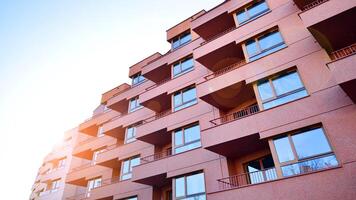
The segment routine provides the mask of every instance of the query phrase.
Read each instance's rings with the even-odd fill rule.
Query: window
[[[107,112],[111,109],[106,106],[108,105],[104,105],[104,109],[103,107],[104,112]]]
[[[205,188],[204,173],[198,173],[200,174],[195,174],[187,176],[185,176],[174,179],[175,183],[175,199],[180,200],[192,200],[190,199],[199,200],[206,200],[205,192]]]
[[[58,190],[60,186],[60,179],[56,179],[58,180],[53,180],[51,184],[51,192],[53,192],[58,191]]]
[[[274,167],[274,163],[273,159],[271,155],[268,155],[263,157],[249,162],[245,164],[245,169],[248,175],[249,183],[252,184],[273,180],[277,179],[277,175],[276,171]]]
[[[124,180],[131,179],[132,175],[132,169],[135,165],[136,166],[140,164],[140,158],[138,157],[133,157],[135,158],[131,158],[127,160],[123,161],[122,165],[122,169],[121,180]]]
[[[181,46],[191,41],[192,40],[191,33],[189,32],[185,32],[187,33],[184,33],[172,40],[172,49],[176,49]]]
[[[97,137],[101,137],[104,136],[104,131],[103,126],[99,126],[98,128]]]
[[[64,158],[60,160],[59,160],[58,164],[58,168],[64,168],[65,167],[66,159]]]
[[[136,137],[135,139],[136,133],[136,126],[131,126],[126,129],[126,133],[125,142],[126,144],[129,143],[136,141]]]
[[[175,154],[180,153],[193,149],[201,147],[200,134],[200,128],[198,124],[195,125],[191,126],[190,126],[174,131],[174,152]]]
[[[132,86],[135,86],[140,84],[145,81],[145,78],[140,74],[142,73],[138,73],[136,74],[131,77],[132,79]]]
[[[286,46],[280,33],[278,30],[277,30],[265,34],[259,37],[252,39],[248,40],[245,45],[246,45],[246,47],[247,53],[249,57],[249,61],[253,61],[284,48]]]
[[[305,130],[294,134],[290,134],[281,138],[275,139],[273,142],[278,158],[280,164],[281,162],[281,168],[283,176],[290,176],[310,172],[338,166],[338,162],[331,148],[322,128],[318,127],[319,128],[314,128]]]
[[[187,72],[191,71],[194,67],[194,61],[192,57],[184,59],[173,65],[173,77],[177,77]]]
[[[263,105],[263,108],[266,109],[274,107],[294,100],[299,99],[308,95],[306,90],[296,70],[290,71],[258,82],[257,88]]]
[[[142,108],[142,107],[139,102],[138,99],[138,97],[134,97],[136,98],[132,98],[130,101],[129,106],[129,112],[133,112],[141,108]]]
[[[102,150],[97,150],[93,152],[92,163],[90,164],[95,165],[96,165],[96,162],[98,155],[104,151],[104,149],[100,149]]]
[[[196,88],[195,87],[191,87],[177,92],[174,95],[174,111],[177,111],[190,106],[196,103],[197,103],[196,90]]]
[[[100,187],[102,183],[102,178],[95,178],[97,179],[93,179],[88,181],[87,190],[87,197],[90,197],[90,191],[91,191],[96,188]]]
[[[236,13],[237,20],[240,25],[244,24],[260,16],[268,11],[269,11],[269,9],[267,3],[263,0],[262,1],[258,1],[245,7],[241,10]]]

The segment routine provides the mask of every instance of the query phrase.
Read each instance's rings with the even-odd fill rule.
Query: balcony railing
[[[333,52],[330,55],[330,56],[333,61],[336,60],[346,57],[350,55],[352,55],[356,53],[356,43],[354,44],[353,44],[349,46]]]
[[[246,173],[241,174],[232,176],[218,180],[220,190],[224,190],[242,187],[248,185],[260,183],[274,180],[278,178],[276,171],[275,167],[259,171]]]
[[[149,156],[143,157],[141,159],[141,164],[148,163],[158,160],[166,158],[172,155],[172,149],[168,149],[166,150]]]
[[[240,61],[235,63],[224,68],[212,73],[205,77],[206,80],[209,80],[224,74],[234,70],[235,69],[236,69],[245,65],[246,63],[245,59]]]
[[[221,117],[210,121],[210,122],[216,126],[227,123],[228,122],[240,119],[257,113],[260,111],[258,105],[254,105],[249,107],[248,107],[235,112],[227,115],[225,115]]]
[[[169,115],[173,112],[172,111],[171,109],[164,111],[156,114],[155,116],[148,118],[144,120],[143,120],[142,124],[145,124],[161,118]]]
[[[308,4],[302,8],[302,10],[303,12],[309,10],[322,4],[330,0],[317,0],[315,1],[311,2],[313,3]]]

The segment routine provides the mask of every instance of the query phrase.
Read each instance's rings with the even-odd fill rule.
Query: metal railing
[[[161,118],[169,115],[172,113],[172,110],[171,109],[164,111],[156,114],[156,115],[151,117],[144,120],[143,120],[142,124],[145,124]]]
[[[219,125],[232,121],[240,119],[257,113],[260,111],[258,106],[257,104],[251,106],[229,114],[222,116],[222,117],[211,120],[210,122],[216,126]]]
[[[240,60],[242,61],[239,61],[233,64],[226,67],[224,67],[224,68],[212,73],[205,77],[206,80],[210,80],[211,79],[219,76],[231,71],[233,71],[233,70],[243,66],[247,63],[246,62],[245,60]]]
[[[351,45],[336,51],[335,51],[330,54],[330,56],[333,61],[336,60],[343,58],[356,53],[356,43]]]
[[[314,1],[304,6],[302,9],[303,12],[309,10],[322,4],[330,0],[317,0],[315,1]]]
[[[224,190],[242,187],[248,185],[260,183],[277,179],[278,178],[277,173],[275,167],[271,168],[254,172],[250,172],[232,176],[225,178],[219,179],[218,181],[220,190]]]
[[[172,149],[170,149],[172,148],[168,149],[164,151],[157,153],[154,154],[149,156],[143,157],[141,158],[141,162],[140,162],[141,164],[148,163],[158,160],[165,158],[166,158],[172,155]]]

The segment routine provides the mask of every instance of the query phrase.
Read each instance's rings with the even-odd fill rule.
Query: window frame
[[[139,164],[138,164],[139,166],[141,162],[140,161],[140,155],[136,155],[138,156],[134,156],[126,159],[122,161],[121,165],[120,180],[123,181],[130,180],[132,177],[132,170],[131,170],[133,166],[132,165],[132,160],[137,159],[139,159]],[[128,170],[130,170],[126,173],[124,173],[124,166],[125,162],[129,161]],[[123,180],[123,176],[131,174],[130,178],[124,179]],[[137,166],[136,164],[135,166]]]
[[[196,86],[194,85],[187,87],[177,91],[172,94],[172,108],[173,112],[176,112],[181,110],[192,106],[198,103],[198,99],[197,94],[195,91],[195,98],[186,102],[183,101],[183,93],[192,89],[194,89],[196,90]],[[179,95],[182,103],[178,105],[175,105],[175,97],[178,93]],[[182,106],[190,103],[193,102],[194,102],[195,100],[196,102],[189,106],[185,107]]]
[[[339,166],[340,162],[337,157],[335,151],[326,131],[322,124],[318,124],[310,126],[307,127],[292,131],[289,132],[278,136],[271,139],[270,145],[274,162],[275,164],[276,169],[278,168],[280,176],[283,177],[290,177],[288,176],[284,176],[282,168],[288,166],[299,163],[313,160],[324,157],[330,156],[334,156]],[[306,132],[311,131],[316,129],[321,129],[325,137],[326,141],[330,148],[330,151],[309,156],[303,158],[299,158],[293,141],[292,136],[305,133]],[[288,140],[294,159],[288,161],[282,162],[279,161],[279,156],[274,141],[282,138],[288,138]],[[301,174],[296,174],[291,176],[296,176],[301,175],[306,173],[299,173]],[[315,170],[315,172],[319,171],[320,170]],[[322,170],[324,169],[319,169]]]
[[[104,134],[104,130],[102,125],[101,124],[98,128],[97,135],[97,137],[102,137],[106,134]]]
[[[53,180],[51,183],[51,187],[50,191],[53,192],[59,191],[57,190],[61,187],[60,186],[61,179],[55,179],[57,180]]]
[[[142,73],[140,72],[137,73],[131,76],[132,82],[131,80],[132,87],[138,86],[139,85],[146,81],[146,79],[143,75],[142,77]],[[137,77],[137,81],[135,84],[135,81],[134,81]],[[141,76],[143,79],[140,79]]]
[[[192,40],[192,34],[190,30],[191,29],[187,30],[183,32],[177,36],[172,39],[171,42],[171,50],[175,50],[178,49],[184,45],[190,43]],[[182,43],[181,41],[183,37],[184,38],[185,36],[189,35],[190,35],[190,40],[186,42]],[[176,47],[173,46],[173,45],[175,41],[179,41],[179,45]]]
[[[185,199],[197,196],[205,195],[206,197],[206,179],[204,171],[199,172],[193,173],[182,175],[184,176],[178,176],[171,180],[173,180],[174,192],[172,191],[172,198],[174,197],[174,199],[179,200],[185,200]],[[187,193],[188,189],[187,185],[187,178],[191,176],[197,175],[198,174],[203,174],[204,182],[204,192],[193,194],[188,195]],[[177,197],[176,183],[176,179],[181,179],[179,178],[184,178],[184,196]]]
[[[138,123],[136,123],[127,127],[125,131],[125,138],[124,143],[127,144],[137,141],[136,137],[137,133],[137,126],[138,126],[142,123],[140,122]],[[135,129],[133,130],[134,132],[133,137],[129,138],[127,137],[128,135],[128,130],[131,128]]]
[[[301,91],[305,90],[307,94],[305,97],[310,96],[309,95],[309,93],[306,87],[301,75],[296,67],[294,67],[294,68],[282,71],[277,73],[261,79],[257,81],[256,82],[256,91],[258,98],[260,102],[260,107],[264,110],[271,109],[278,106],[304,98],[304,97],[303,97],[290,101],[268,108],[264,108],[264,104],[274,101],[278,99],[286,97],[295,93],[301,92]],[[278,96],[274,85],[273,84],[273,80],[275,80],[281,77],[286,76],[295,72],[298,76],[300,80],[303,87],[288,92]],[[264,82],[268,82],[268,84],[271,89],[273,95],[274,96],[267,99],[263,100],[260,94],[259,88],[260,83],[266,83]]]
[[[201,131],[199,123],[194,123],[189,125],[188,125],[174,130],[172,135],[173,139],[172,137],[173,144],[172,153],[174,155],[186,152],[192,150],[196,149],[201,148],[202,144],[201,143]],[[185,130],[196,126],[198,126],[199,132],[199,139],[197,140],[191,141],[187,143],[185,141]],[[176,149],[179,148],[190,145],[191,144],[196,143],[199,142],[200,142],[200,146],[195,148],[189,149],[185,151],[177,153],[176,154]],[[182,138],[183,144],[176,146],[176,142],[175,137],[176,132],[179,132],[177,131],[182,131]]]
[[[129,101],[128,109],[128,113],[131,113],[136,111],[144,107],[139,103],[139,96],[138,96],[131,98]],[[131,102],[134,101],[135,101],[135,107],[133,108],[131,108]]]
[[[244,42],[243,41],[245,52],[246,50],[246,55],[250,63],[251,62],[257,60],[276,52],[280,50],[281,49],[272,52],[270,53],[257,58],[252,58],[269,51],[273,49],[284,45],[285,46],[280,49],[287,47],[285,40],[281,31],[278,27],[274,28],[273,28],[267,31],[265,31],[253,37],[248,39]],[[262,49],[259,40],[267,35],[275,33],[276,32],[278,32],[280,35],[282,40],[283,41],[270,47],[266,49]],[[250,41],[254,41],[254,42],[256,45],[258,52],[252,55],[249,54],[247,49],[247,45]]]
[[[183,75],[189,72],[194,70],[195,66],[194,63],[195,65],[194,59],[192,55],[190,55],[186,57],[181,59],[180,60],[176,62],[171,65],[172,67],[171,66],[172,72],[171,71],[172,76],[171,79],[173,79]],[[182,70],[182,62],[183,64],[186,60],[187,61],[191,59],[193,61],[193,65],[189,68],[185,70]],[[179,65],[180,72],[176,74],[174,74],[174,67],[176,66]]]
[[[250,22],[265,14],[266,14],[271,11],[270,7],[267,1],[265,0],[258,0],[249,3],[240,8],[235,12],[235,16],[237,24],[237,25],[241,26]],[[267,6],[267,10],[265,10],[261,12],[256,15],[250,16],[250,12],[249,14],[248,9],[252,8],[255,5],[262,2],[264,2]],[[244,12],[248,17],[248,19],[242,22],[241,23],[238,19],[238,14]]]

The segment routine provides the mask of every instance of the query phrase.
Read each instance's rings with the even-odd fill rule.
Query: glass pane
[[[179,178],[175,179],[175,196],[177,197],[181,197],[185,196],[185,182],[184,177]]]
[[[186,102],[196,99],[196,88],[192,88],[183,92],[183,102]]]
[[[124,160],[123,169],[123,173],[128,173],[129,172],[129,168],[130,162],[131,161],[127,160],[125,162]]]
[[[276,92],[278,96],[279,95],[284,94],[303,87],[303,85],[297,72],[294,72],[277,78],[272,81]]]
[[[320,170],[334,167],[338,166],[338,162],[334,154],[329,156],[323,157],[294,164],[281,167],[283,176],[289,176],[301,174]]]
[[[269,155],[265,157],[262,159],[263,168],[265,169],[268,169],[274,167],[274,162],[272,156],[273,155]]]
[[[271,98],[275,96],[274,95],[270,84],[268,80],[265,80],[265,81],[258,84],[258,88],[259,94],[262,100],[266,100]]]
[[[187,34],[183,36],[182,36],[180,40],[181,40],[180,43],[182,45],[189,42],[190,40],[191,42],[191,34],[189,34],[191,33]]]
[[[246,45],[247,52],[250,57],[251,57],[259,52],[257,45],[255,41],[256,40],[251,40],[247,42]]]
[[[174,137],[175,141],[175,146],[178,146],[183,145],[183,135],[182,130],[178,130],[180,131],[176,131],[174,134],[175,138]]]
[[[180,46],[180,41],[181,40],[178,39],[174,40],[172,44],[172,48],[174,49]]]
[[[140,75],[138,79],[139,79],[138,82],[141,82],[145,80],[144,76]]]
[[[186,198],[180,200],[206,200],[206,195],[204,194],[200,195],[198,195]]]
[[[138,198],[136,197],[131,197],[133,198],[129,198],[126,200],[138,200]]]
[[[136,99],[132,99],[131,101],[130,99],[130,110],[132,110],[136,108],[136,102],[137,100]]]
[[[248,11],[250,18],[256,17],[257,16],[268,10],[268,8],[267,4],[263,1],[258,3],[257,3],[253,5],[249,8],[248,7]]]
[[[317,128],[319,129],[316,129],[305,132],[295,135],[292,136],[292,139],[299,159],[300,159],[312,156],[329,152],[331,152],[331,149],[327,140],[325,136],[322,128]]]
[[[175,154],[181,153],[186,151],[201,147],[201,142],[199,139],[199,141],[192,143],[188,145],[183,146],[175,149]]]
[[[194,141],[200,140],[200,130],[199,125],[195,125],[197,126],[190,127],[184,130],[184,133],[185,143],[188,143]]]
[[[181,63],[182,72],[183,71],[185,71],[193,67],[194,66],[194,62],[192,58],[190,58],[186,60]]]
[[[290,145],[288,137],[283,137],[285,138],[282,138],[274,140],[274,144],[278,157],[280,163],[282,163],[288,161],[294,160],[294,155],[292,151],[291,145]]]
[[[205,188],[204,175],[205,174],[202,173],[193,175],[187,177],[187,195],[189,195],[201,193],[205,192]]]
[[[128,173],[128,174],[123,175],[121,179],[124,180],[126,180],[131,179],[132,175],[132,173]]]
[[[237,13],[237,19],[240,24],[248,20],[248,17],[245,11],[240,11],[242,12]]]
[[[135,166],[139,165],[140,163],[140,158],[138,157],[131,160],[130,172],[131,170],[132,172],[132,168]]]
[[[132,138],[134,135],[134,129],[135,128],[131,127],[127,129],[127,138]]]
[[[182,100],[182,94],[180,93],[178,93],[174,95],[174,106],[176,107],[182,104],[183,103]]]
[[[177,74],[181,73],[180,63],[179,63],[175,65],[173,65],[173,75],[177,75]]]
[[[266,109],[274,107],[285,103],[299,99],[304,97],[308,95],[305,89],[301,91],[297,92],[281,98],[279,98],[275,100],[263,104],[264,109]]]
[[[278,32],[275,32],[267,34],[259,39],[259,43],[262,50],[264,50],[276,45],[276,44],[283,43],[283,40],[280,33]]]

